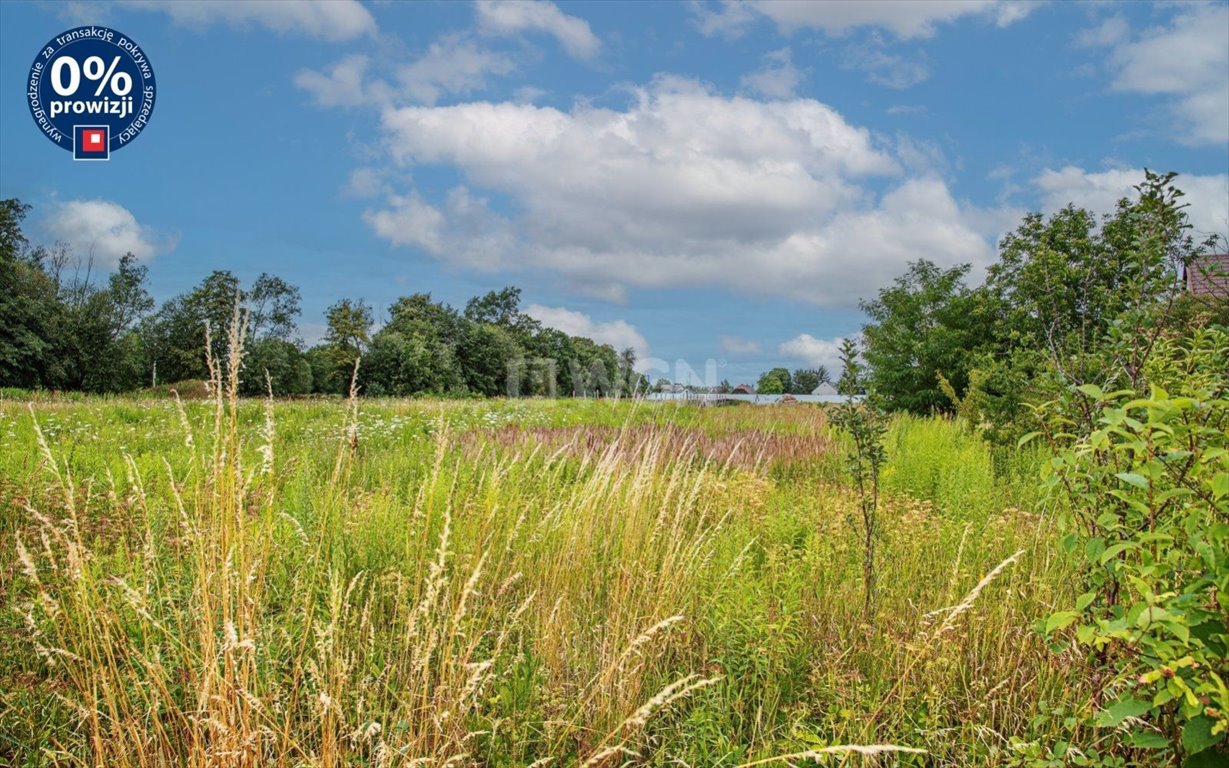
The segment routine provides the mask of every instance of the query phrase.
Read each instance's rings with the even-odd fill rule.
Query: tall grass
[[[996,765],[1011,759],[1011,743],[1081,738],[1050,713],[1088,704],[1065,658],[1051,655],[1031,625],[1069,590],[1044,526],[993,474],[984,448],[945,421],[903,420],[894,425],[894,493],[885,501],[879,600],[873,627],[861,617],[857,544],[843,522],[854,500],[834,479],[833,440],[817,408],[677,410],[604,404],[375,402],[275,404],[237,398],[238,352],[215,366],[209,403],[0,404],[0,430],[12,432],[0,461],[4,627],[0,648],[0,755],[22,765],[206,766],[736,764],[772,758],[895,762],[904,765]]]

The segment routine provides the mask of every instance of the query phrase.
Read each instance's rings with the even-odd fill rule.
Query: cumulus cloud
[[[737,336],[721,336],[719,340],[719,348],[723,354],[735,359],[754,358],[762,355],[763,351],[762,345],[758,341],[750,340]]]
[[[476,6],[478,27],[481,32],[490,35],[517,35],[523,32],[536,31],[546,33],[556,38],[568,53],[575,58],[590,59],[600,53],[601,43],[585,20],[565,14],[553,3],[542,0],[505,0],[499,3],[492,0],[479,0]]]
[[[454,36],[447,37],[432,43],[422,57],[400,69],[397,77],[412,100],[432,105],[442,94],[465,94],[485,87],[489,76],[510,74],[516,67],[509,56],[482,48],[473,41]]]
[[[1100,172],[1090,172],[1075,166],[1068,166],[1058,170],[1047,169],[1034,179],[1033,183],[1042,195],[1043,206],[1046,211],[1058,210],[1069,203],[1100,213],[1112,213],[1119,199],[1137,197],[1135,188],[1144,178],[1144,169],[1119,169]],[[1180,175],[1174,183],[1186,194],[1182,201],[1190,205],[1186,210],[1194,232],[1203,236],[1215,235],[1229,236],[1229,174],[1214,175]]]
[[[295,76],[295,85],[309,93],[316,104],[323,107],[350,107],[364,105],[387,107],[408,103],[432,105],[446,96],[464,96],[485,89],[493,78],[506,76],[517,70],[517,62],[511,54],[491,48],[480,36],[513,36],[530,31],[544,31],[555,36],[572,56],[591,59],[600,49],[600,43],[584,20],[564,14],[549,2],[479,2],[476,6],[476,29],[471,31],[442,34],[411,61],[386,61],[373,73],[369,72],[370,59],[361,53],[344,57],[326,71],[302,70]],[[518,101],[531,102],[540,91],[524,88]]]
[[[361,54],[355,54],[342,58],[326,73],[309,70],[301,70],[294,78],[295,85],[311,95],[315,104],[322,107],[352,107],[367,104],[371,97],[364,86],[364,78],[369,62],[368,57]]]
[[[783,343],[778,346],[778,354],[799,361],[809,367],[816,368],[823,365],[834,377],[840,374],[841,368],[839,352],[843,338],[827,339],[818,339],[809,334],[803,333]]]
[[[1229,140],[1229,47],[1224,43],[1229,30],[1229,7],[1221,3],[1187,8],[1174,16],[1168,25],[1149,29],[1130,40],[1125,23],[1112,18],[1083,34],[1080,39],[1084,43],[1110,46],[1109,62],[1115,74],[1111,86],[1116,91],[1170,96],[1167,111],[1177,123],[1182,141],[1194,145],[1225,145]]]
[[[764,16],[774,22],[784,31],[805,28],[821,30],[830,35],[845,35],[858,28],[882,28],[902,39],[931,37],[938,25],[968,16],[988,19],[1000,26],[1006,26],[1026,16],[1036,4],[1012,0],[879,0],[873,3],[862,0],[826,0],[822,2],[799,2],[795,0],[756,0],[744,3],[728,0],[718,7],[700,6],[697,12],[700,31],[710,35],[736,36],[759,18]]]
[[[527,314],[545,325],[575,336],[587,337],[599,343],[608,344],[618,352],[630,347],[635,353],[638,361],[644,362],[649,356],[649,344],[635,327],[623,320],[608,322],[596,322],[589,315],[562,307],[551,307],[531,303],[525,310]]]
[[[1079,45],[1087,47],[1098,47],[1115,45],[1124,41],[1129,37],[1130,30],[1129,23],[1120,15],[1114,15],[1106,18],[1093,27],[1083,30],[1077,35],[1076,40]]]
[[[356,54],[345,57],[324,72],[306,69],[296,74],[294,81],[296,86],[308,92],[316,105],[321,107],[388,106],[398,103],[433,104],[443,96],[458,94],[464,95],[485,88],[491,77],[507,75],[516,69],[516,63],[507,55],[486,49],[463,35],[446,35],[431,44],[423,54],[413,61],[392,68],[392,81],[368,76],[369,59],[366,55]]]
[[[384,208],[367,212],[375,232],[396,244],[417,245],[452,261],[478,258],[487,266],[540,268],[582,286],[721,286],[744,292],[793,298],[827,306],[847,306],[881,286],[913,259],[929,258],[940,264],[985,263],[994,255],[989,242],[1002,233],[997,216],[956,201],[942,180],[930,173],[902,179],[902,164],[865,129],[850,124],[831,107],[811,99],[764,101],[721,95],[691,81],[665,77],[635,92],[631,104],[622,110],[577,105],[568,112],[526,104],[477,102],[443,107],[407,107],[382,111],[389,156],[399,167],[442,166],[455,168],[467,182],[437,204],[407,193],[392,197]],[[496,193],[512,213],[499,213],[469,192],[472,187]],[[474,230],[488,233],[481,249],[467,247],[466,239]],[[895,177],[882,192],[871,191],[874,177]]]
[[[442,206],[436,207],[422,200],[417,191],[389,197],[384,208],[366,210],[363,217],[376,234],[396,246],[420,247],[436,257],[469,267],[492,270],[503,266],[506,255],[514,250],[515,236],[508,221],[491,210],[485,198],[473,196],[468,188],[459,185],[449,192]]]
[[[224,2],[217,0],[119,0],[119,6],[166,13],[178,25],[205,25],[213,23],[225,23],[237,26],[258,25],[283,34],[300,34],[327,41],[346,41],[374,34],[376,30],[376,20],[358,0],[299,0],[295,2],[280,0],[247,0],[243,2]]]
[[[64,243],[82,258],[92,258],[98,267],[113,268],[125,254],[131,253],[140,261],[149,261],[160,251],[170,250],[174,243],[167,238],[162,238],[147,227],[140,225],[132,213],[119,204],[104,200],[70,200],[53,207],[44,224],[46,230],[56,240]]]
[[[792,64],[792,52],[788,47],[768,53],[764,58],[765,65],[760,69],[744,76],[741,80],[743,87],[767,97],[781,99],[791,97],[803,80],[803,73]]]

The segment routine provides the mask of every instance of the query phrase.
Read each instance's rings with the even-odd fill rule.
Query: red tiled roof
[[[1209,254],[1196,259],[1186,270],[1186,281],[1187,289],[1191,294],[1224,297],[1229,297],[1229,252],[1219,254]]]

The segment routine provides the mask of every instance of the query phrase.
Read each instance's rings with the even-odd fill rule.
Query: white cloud
[[[312,70],[301,70],[294,78],[295,85],[311,94],[316,105],[323,107],[350,107],[362,105],[369,101],[370,95],[365,90],[363,81],[369,62],[367,55],[356,54],[345,57],[337,62],[326,75]]]
[[[474,198],[466,187],[460,186],[450,190],[441,209],[428,204],[414,190],[405,196],[395,195],[388,198],[385,209],[364,211],[364,219],[376,234],[396,246],[420,247],[436,257],[469,267],[491,270],[500,267],[505,256],[513,250],[515,237],[508,222],[490,210],[486,198]]]
[[[650,356],[648,343],[635,327],[623,320],[608,322],[595,322],[589,315],[562,307],[550,307],[532,303],[525,310],[528,315],[540,321],[545,325],[575,336],[587,337],[599,343],[610,344],[617,352],[629,347],[633,349],[638,360],[643,362]]]
[[[764,58],[765,62],[764,67],[743,77],[741,81],[743,87],[769,98],[782,99],[791,97],[803,79],[803,73],[792,64],[792,52],[788,47],[768,53]]]
[[[1114,15],[1105,19],[1099,24],[1091,28],[1081,31],[1076,38],[1078,44],[1088,47],[1098,47],[1115,45],[1126,40],[1129,36],[1130,30],[1129,25],[1125,18],[1120,15]]]
[[[843,339],[837,338],[828,340],[815,338],[809,334],[803,333],[788,341],[781,343],[778,347],[778,353],[789,358],[800,361],[809,367],[816,368],[823,365],[833,377],[839,376],[841,369],[841,364],[839,355],[840,345]]]
[[[1100,172],[1089,172],[1073,165],[1057,170],[1047,169],[1034,179],[1034,184],[1042,194],[1044,210],[1055,211],[1071,202],[1099,213],[1112,213],[1119,199],[1137,197],[1134,187],[1144,180],[1144,169],[1119,169]],[[1173,183],[1186,194],[1182,201],[1190,205],[1186,210],[1195,234],[1206,236],[1216,234],[1223,236],[1229,235],[1229,174],[1213,175],[1180,175]]]
[[[1229,140],[1229,47],[1225,43],[1229,30],[1229,7],[1221,3],[1187,9],[1174,17],[1168,26],[1149,29],[1133,40],[1126,40],[1127,30],[1112,19],[1085,33],[1080,39],[1086,43],[1111,45],[1109,59],[1115,74],[1111,87],[1118,91],[1172,96],[1168,106],[1169,122],[1177,123],[1183,142],[1194,145],[1225,145]]]
[[[743,338],[738,336],[721,336],[719,340],[719,347],[722,353],[736,359],[747,358],[754,358],[762,355],[763,349],[760,342]]]
[[[370,167],[360,167],[353,170],[346,185],[342,190],[345,195],[356,198],[368,198],[377,196],[382,194],[391,195],[393,191],[387,180],[387,176],[381,169]]]
[[[454,36],[446,36],[430,45],[426,53],[413,63],[399,69],[398,78],[410,97],[417,102],[432,104],[443,94],[465,94],[485,87],[489,75],[508,75],[516,67],[508,56],[481,48],[472,41]]]
[[[528,31],[540,31],[553,35],[569,54],[575,58],[590,59],[596,56],[601,48],[601,43],[585,20],[562,13],[555,4],[544,0],[505,0],[501,3],[490,0],[479,0],[476,7],[478,27],[483,33],[493,35],[516,35]]]
[[[882,194],[865,186],[875,176],[901,176],[902,162],[830,107],[812,99],[767,102],[719,95],[691,81],[664,77],[634,92],[633,102],[624,111],[577,105],[570,112],[524,104],[476,102],[444,107],[410,107],[383,110],[389,156],[400,167],[445,166],[456,168],[467,181],[439,205],[410,194],[393,197],[383,210],[368,211],[367,219],[379,235],[396,244],[417,245],[451,262],[544,270],[590,293],[611,292],[611,286],[720,286],[743,292],[788,297],[828,306],[849,306],[878,288],[912,260],[926,257],[942,265],[970,262],[982,266],[994,256],[990,242],[1006,230],[997,211],[982,211],[956,201],[942,180],[928,173],[896,181]],[[470,187],[498,193],[514,214],[501,214],[469,196]],[[469,242],[473,232],[485,233],[480,248]]]
[[[140,261],[149,261],[159,252],[173,248],[173,241],[158,236],[148,228],[139,224],[132,213],[118,203],[102,200],[70,200],[54,206],[44,224],[47,231],[55,240],[65,243],[81,258],[93,258],[95,265],[105,268],[113,268],[126,253],[131,253]]]
[[[178,25],[205,25],[218,22],[239,26],[259,25],[280,33],[293,33],[330,41],[344,41],[374,34],[376,30],[375,19],[358,0],[247,0],[243,2],[232,2],[220,0],[118,0],[121,6],[165,13]]]
[[[701,33],[708,37],[718,36],[732,39],[740,37],[746,30],[760,18],[750,2],[739,0],[724,0],[718,5],[714,3],[705,3],[700,0],[692,0],[691,9],[695,17],[695,22]]]
[[[437,209],[423,202],[416,191],[404,196],[390,196],[385,210],[365,212],[364,218],[377,235],[387,240],[394,245],[406,245],[420,247],[432,253],[441,253],[443,249],[443,230],[445,223],[443,214]]]
[[[486,87],[490,77],[508,75],[516,69],[516,63],[507,55],[486,49],[464,35],[448,34],[433,42],[421,56],[412,62],[392,68],[397,86],[382,79],[368,78],[369,57],[361,54],[346,56],[325,72],[302,70],[294,78],[295,85],[308,92],[318,107],[350,107],[363,105],[388,106],[398,103],[435,104],[443,95],[468,94]]]
[[[888,53],[884,42],[878,34],[872,34],[866,41],[847,47],[844,52],[841,64],[843,69],[855,69],[864,71],[869,81],[892,89],[903,90],[926,80],[929,76],[929,68],[923,59],[910,59],[900,55]]]
[[[863,27],[886,29],[899,38],[925,38],[933,35],[937,25],[968,16],[991,19],[999,26],[1006,26],[1026,16],[1037,4],[1008,0],[878,0],[874,3],[863,0],[825,0],[821,2],[802,2],[798,0],[757,0],[747,3],[727,1],[716,11],[709,6],[699,6],[697,12],[701,32],[710,35],[737,36],[760,15],[774,21],[784,32],[800,28],[819,29],[830,35],[843,35]]]

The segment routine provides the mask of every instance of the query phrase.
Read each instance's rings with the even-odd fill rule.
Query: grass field
[[[1037,765],[1096,736],[1078,729],[1091,707],[1080,659],[1049,650],[1036,621],[1073,599],[1070,572],[1035,494],[1036,455],[998,455],[950,421],[901,417],[891,423],[875,610],[863,615],[860,546],[849,525],[856,501],[841,483],[840,441],[817,406],[702,408],[593,401],[315,401],[295,402],[86,399],[72,403],[0,401],[0,764],[142,766],[735,765],[810,752],[826,765]],[[824,747],[877,744],[925,750],[867,755]]]

